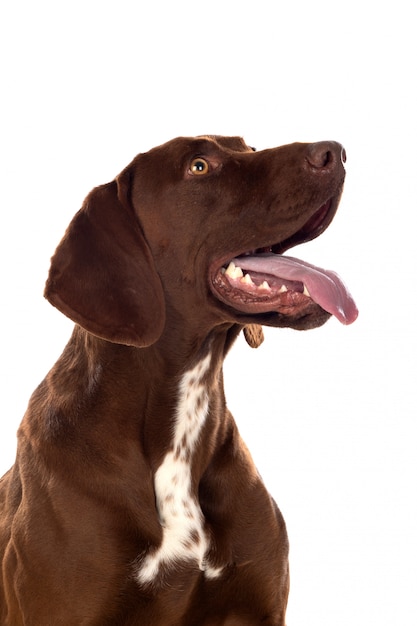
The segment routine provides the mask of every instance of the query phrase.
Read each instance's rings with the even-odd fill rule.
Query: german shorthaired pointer
[[[264,486],[225,402],[221,364],[241,329],[254,348],[262,341],[261,325],[307,329],[322,325],[332,314],[348,325],[357,317],[355,304],[338,276],[281,253],[295,245],[319,236],[334,218],[344,182],[344,149],[335,142],[296,144],[255,152],[239,138],[209,137],[178,138],[138,156],[114,181],[92,190],[70,224],[53,257],[45,292],[46,298],[77,324],[61,357],[32,396],[18,434],[16,465],[1,480],[0,559],[0,626],[99,626],[114,625],[159,626],[284,626],[289,583],[287,535],[283,518]]]

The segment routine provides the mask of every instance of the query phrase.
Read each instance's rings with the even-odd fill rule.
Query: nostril
[[[320,142],[312,144],[309,146],[306,157],[309,164],[316,169],[331,169],[338,164],[346,162],[346,153],[343,147],[336,142],[326,141],[328,142]]]

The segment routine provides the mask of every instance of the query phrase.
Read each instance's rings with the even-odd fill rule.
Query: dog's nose
[[[310,144],[308,148],[306,158],[311,167],[317,170],[330,170],[342,165],[346,162],[346,152],[342,145],[334,141],[324,141]]]

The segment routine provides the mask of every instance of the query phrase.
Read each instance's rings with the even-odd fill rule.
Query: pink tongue
[[[354,300],[338,275],[334,272],[328,271],[307,263],[296,258],[274,254],[258,254],[254,256],[243,256],[232,260],[234,264],[243,270],[272,275],[285,281],[300,281],[306,286],[311,298],[325,310],[334,315],[341,323],[350,324],[356,320],[358,313]]]

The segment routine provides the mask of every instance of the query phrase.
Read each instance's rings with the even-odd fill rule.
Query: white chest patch
[[[163,529],[163,537],[161,545],[153,552],[149,553],[141,564],[136,578],[140,584],[151,583],[157,576],[162,566],[169,567],[184,561],[194,561],[209,579],[218,576],[222,570],[209,567],[204,558],[210,545],[204,527],[204,520],[198,501],[192,491],[192,477],[191,472],[193,453],[208,412],[208,396],[206,388],[202,382],[210,364],[211,355],[209,353],[202,361],[183,375],[179,387],[179,395],[174,426],[172,447],[164,458],[155,475],[154,482],[156,501],[160,522]]]

